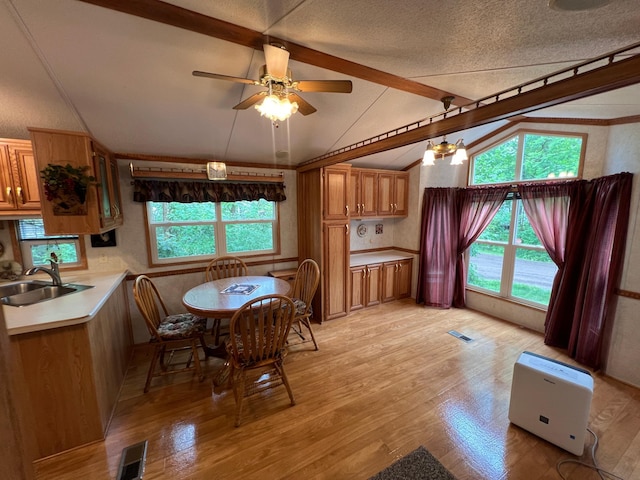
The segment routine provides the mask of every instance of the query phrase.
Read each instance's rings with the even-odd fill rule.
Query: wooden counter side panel
[[[95,384],[86,324],[13,336],[11,336],[12,346],[16,348],[22,362],[36,433],[38,453],[37,457],[40,458],[103,438],[103,433],[95,393]]]
[[[115,406],[131,355],[132,341],[128,305],[125,292],[126,284],[122,283],[113,293],[92,321],[88,322],[87,326],[93,358],[93,363],[97,401],[99,406],[102,430],[106,432]]]

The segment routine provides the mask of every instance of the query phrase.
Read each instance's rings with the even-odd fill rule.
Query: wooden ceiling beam
[[[452,104],[458,106],[467,105],[475,100],[470,99],[411,80],[359,64],[290,42],[290,41],[263,34],[259,32],[157,0],[78,0],[83,2],[180,28],[262,51],[264,43],[278,43],[285,46],[294,60],[405,92],[440,101],[443,97],[454,96]]]
[[[368,143],[362,146],[357,147],[328,156],[319,157],[300,166],[296,169],[300,172],[331,165],[405,146],[432,138],[451,134],[464,130],[567,102],[632,85],[640,82],[640,54],[635,56],[562,80],[489,104],[401,133]]]

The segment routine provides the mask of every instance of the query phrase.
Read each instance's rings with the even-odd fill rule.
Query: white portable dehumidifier
[[[524,351],[520,356],[514,366],[509,412],[509,420],[514,424],[576,455],[582,455],[583,451],[593,390],[593,379],[588,371],[529,352]]]

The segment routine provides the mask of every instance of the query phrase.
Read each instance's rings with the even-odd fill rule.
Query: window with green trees
[[[521,302],[547,306],[553,282],[557,269],[534,232],[520,202],[515,195],[510,195],[489,225],[467,252],[468,264],[467,286]],[[471,158],[470,185],[544,181],[556,178],[576,178],[580,168],[585,136],[580,134],[556,134],[520,132]]]
[[[146,202],[150,245],[153,263],[173,263],[177,261],[194,261],[226,254],[241,255],[276,253],[278,242],[278,223],[276,203],[262,200],[256,201],[189,203],[165,202]]]

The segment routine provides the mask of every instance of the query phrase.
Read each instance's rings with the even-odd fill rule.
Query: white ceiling
[[[441,102],[293,60],[289,62],[295,79],[350,79],[353,83],[352,94],[306,93],[300,95],[319,110],[310,116],[296,115],[276,128],[253,109],[234,111],[233,106],[258,91],[260,87],[191,76],[193,69],[246,78],[256,78],[264,59],[263,51],[75,0],[2,0],[0,7],[0,138],[29,138],[27,126],[89,132],[114,152],[215,159],[229,162],[294,166],[326,153],[441,112]],[[406,0],[398,3],[387,0],[174,0],[168,3],[468,98],[477,99],[640,41],[640,0],[616,0],[594,11],[562,12],[548,8],[546,0]],[[609,119],[640,114],[640,87],[636,85],[528,114],[543,117]],[[400,169],[422,157],[425,141],[353,161],[355,165]],[[459,132],[467,144],[502,125],[505,121]]]

